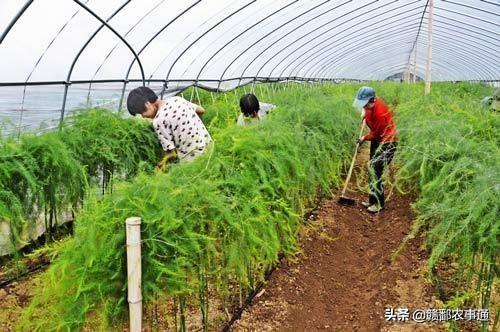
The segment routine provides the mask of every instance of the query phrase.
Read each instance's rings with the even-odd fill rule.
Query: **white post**
[[[409,83],[409,61],[408,61],[405,66],[405,69],[403,75],[403,79],[404,83]]]
[[[432,28],[433,20],[434,2],[433,0],[429,0],[429,5],[428,28],[428,48],[427,59],[426,74],[425,95],[426,95],[430,94],[431,84],[431,76],[432,54]]]
[[[415,44],[414,53],[413,70],[413,77],[412,82],[415,83],[416,83],[416,79],[417,67],[416,69],[417,63],[417,41]]]
[[[126,234],[127,256],[127,269],[128,291],[129,312],[130,322],[130,332],[141,332],[142,328],[142,305],[141,282],[141,240],[140,231],[141,219],[138,217],[131,217],[126,219]]]

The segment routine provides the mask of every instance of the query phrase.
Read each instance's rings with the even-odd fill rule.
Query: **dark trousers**
[[[371,141],[370,150],[370,161],[369,165],[370,183],[370,190],[369,203],[374,204],[379,203],[383,207],[385,203],[384,191],[382,181],[382,176],[384,169],[392,160],[397,146],[397,142],[380,143],[375,141]]]

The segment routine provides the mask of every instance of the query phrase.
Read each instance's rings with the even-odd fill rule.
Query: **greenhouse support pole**
[[[141,219],[138,217],[131,217],[126,219],[126,240],[127,262],[127,280],[130,326],[130,332],[141,332],[142,328],[142,305],[141,282],[141,238],[140,231]]]
[[[425,95],[429,95],[430,94],[431,84],[431,76],[432,54],[432,28],[433,20],[434,2],[433,0],[429,0],[429,6],[428,29],[428,42],[427,57],[426,74]]]
[[[63,96],[63,101],[61,110],[60,115],[59,123],[58,127],[60,131],[61,130],[63,126],[65,112],[66,104],[67,100],[68,90],[70,84],[69,82],[65,82],[65,86]]]
[[[21,8],[13,18],[9,24],[5,29],[0,36],[0,45],[13,27],[19,19],[30,6],[33,2],[35,0],[28,0],[30,1],[26,1],[22,8]]]
[[[121,94],[119,103],[118,107],[118,111],[120,111],[121,110],[123,106],[124,96],[126,90],[127,82],[128,84],[128,79],[125,79],[123,84]]]
[[[417,62],[417,44],[415,44],[414,53],[413,70],[413,75],[412,82],[415,83],[416,83],[416,74],[417,68],[416,70]]]

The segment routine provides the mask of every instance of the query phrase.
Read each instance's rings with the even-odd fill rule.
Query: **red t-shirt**
[[[392,116],[388,109],[388,108],[382,100],[377,98],[372,109],[365,109],[365,120],[367,125],[370,129],[370,133],[365,136],[364,139],[369,141],[373,140],[377,142],[392,142],[396,141],[396,130],[394,125]]]

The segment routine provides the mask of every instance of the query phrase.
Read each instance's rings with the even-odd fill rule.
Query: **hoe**
[[[357,142],[353,157],[347,176],[344,187],[343,188],[342,193],[338,201],[340,204],[345,205],[352,206],[355,204],[355,200],[347,197],[345,195],[351,175],[352,175],[353,168],[355,163],[358,150],[359,146],[359,142]],[[361,138],[363,131],[365,127],[365,121],[363,120],[360,131],[359,138]]]

